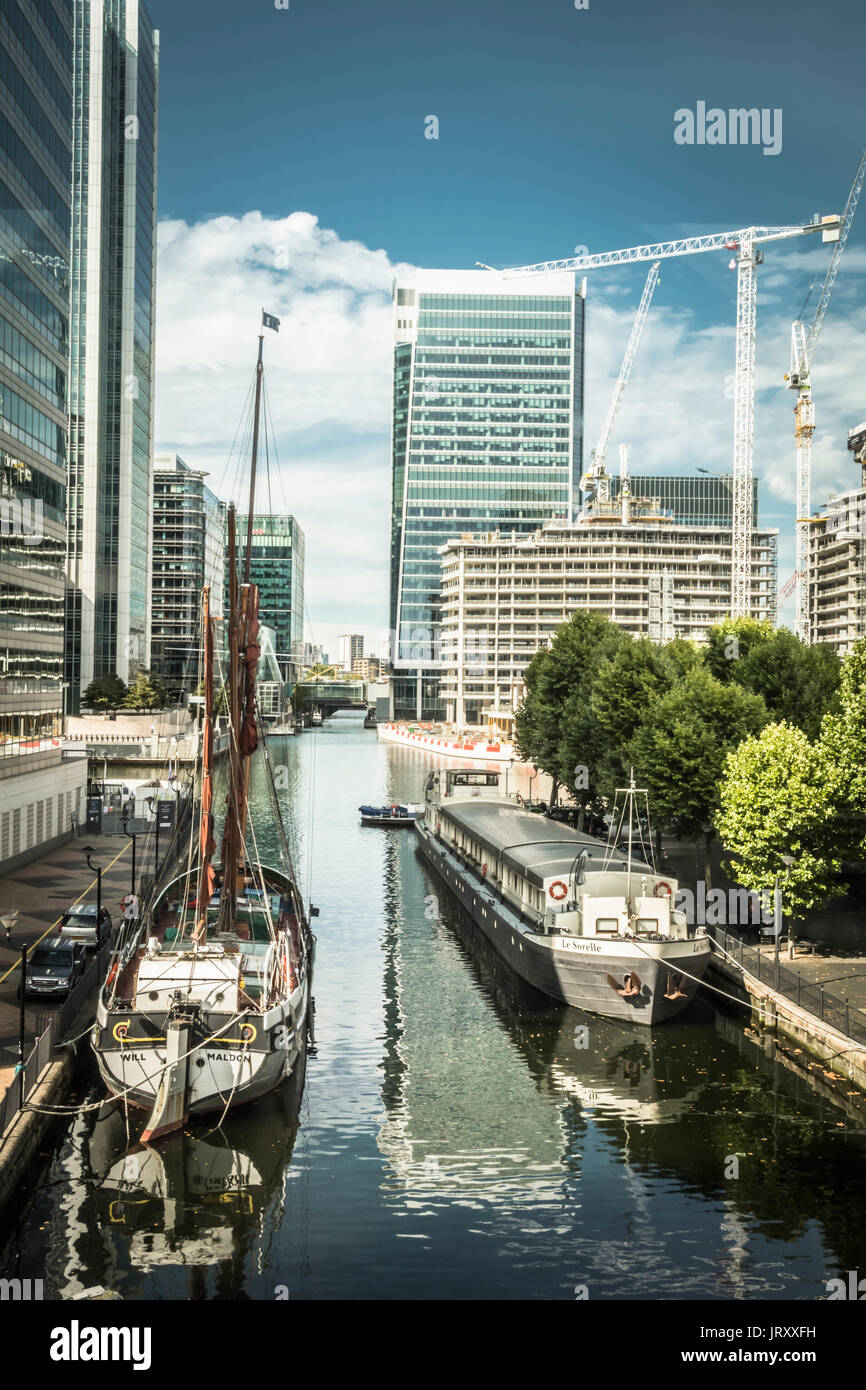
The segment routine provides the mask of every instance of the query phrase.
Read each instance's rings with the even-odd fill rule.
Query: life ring
[[[654,897],[670,897],[672,893],[671,885],[665,881],[659,881],[654,884],[653,893]]]
[[[486,877],[487,873],[487,865],[488,864],[484,863],[481,868],[482,877]]]
[[[550,897],[557,901],[561,901],[566,898],[568,891],[567,884],[561,880],[556,880],[549,885],[548,892]]]

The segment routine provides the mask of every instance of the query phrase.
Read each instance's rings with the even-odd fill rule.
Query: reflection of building
[[[151,630],[151,669],[163,677],[172,698],[197,687],[201,625],[201,589],[210,586],[211,615],[218,620],[222,612],[225,565],[225,506],[204,484],[205,473],[193,470],[176,454],[157,454],[154,461],[153,560]]]
[[[259,712],[264,718],[274,718],[285,712],[289,691],[288,683],[284,680],[275,645],[276,634],[272,628],[263,623],[259,630],[260,655],[258,664],[256,682],[257,701]]]
[[[652,499],[661,511],[678,524],[690,526],[732,527],[733,507],[733,474],[708,474],[699,476],[649,475],[640,474],[630,479],[631,491],[638,491],[643,498]],[[610,498],[615,501],[620,497],[621,479],[613,475],[610,479]],[[758,525],[758,479],[753,479],[753,524]]]
[[[0,143],[3,153],[0,207],[0,633],[0,859],[5,869],[40,852],[70,829],[72,811],[82,816],[86,762],[64,762],[56,739],[61,725],[64,624],[69,323],[69,256],[72,189],[73,30],[72,5],[34,6],[14,0],[3,5],[0,29]]]
[[[158,57],[158,37],[141,0],[75,0],[77,50],[73,136],[72,266],[69,495],[67,549],[66,672],[74,708],[91,680],[116,671],[125,682],[149,664],[150,536],[152,488]]]
[[[274,629],[276,655],[284,680],[294,679],[296,673],[293,653],[303,644],[305,540],[304,534],[294,516],[258,513],[253,518],[251,557],[251,579],[259,588],[261,620]],[[243,578],[247,541],[247,515],[238,515],[237,520],[237,543],[239,574]]]
[[[848,655],[857,640],[866,637],[866,421],[849,432],[848,446],[860,468],[861,477],[860,486],[831,497],[810,523],[808,533],[808,614],[810,642],[824,642],[834,647],[840,656]]]
[[[362,634],[343,634],[338,637],[338,664],[346,671],[354,671],[354,662],[364,657],[364,639]]]
[[[636,635],[660,641],[676,637],[703,642],[710,627],[731,613],[731,530],[704,526],[677,526],[644,499],[632,498],[624,525],[621,502],[595,502],[572,527],[550,524],[528,539],[499,533],[450,540],[442,549],[442,689],[448,718],[458,723],[482,724],[493,718],[507,734],[514,709],[521,697],[523,674],[532,656],[578,608],[600,613]],[[754,530],[752,548],[752,616],[775,620],[776,590],[776,532]]]
[[[570,518],[582,461],[584,294],[571,271],[517,278],[490,271],[421,270],[394,283],[394,378],[393,383],[390,626],[394,635],[394,714],[398,717],[438,717],[443,711],[438,675],[440,666],[439,547],[458,531],[475,534],[503,527],[525,535],[555,517]]]

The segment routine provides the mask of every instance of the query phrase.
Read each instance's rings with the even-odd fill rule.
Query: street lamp
[[[774,961],[777,973],[779,961],[779,945],[782,928],[782,895],[779,881],[780,875],[778,870],[775,876],[774,915]],[[794,857],[789,855],[781,855],[782,863],[787,867],[783,883],[787,884],[790,874],[790,870],[795,861]],[[792,958],[791,944],[789,940],[789,959]]]
[[[97,941],[99,938],[99,932],[101,916],[102,898],[102,868],[93,865],[90,856],[96,850],[92,845],[83,847],[85,853],[87,865],[90,870],[96,874],[97,878]]]
[[[135,895],[136,875],[136,832],[128,832],[128,816],[124,815],[121,822],[123,831],[132,842],[131,849],[131,893]]]

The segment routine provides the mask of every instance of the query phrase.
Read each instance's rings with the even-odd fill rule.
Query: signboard
[[[103,809],[101,797],[87,798],[86,809],[86,828],[88,832],[93,833],[101,834],[102,830],[102,819]]]
[[[166,829],[173,830],[175,822],[176,801],[172,799],[170,800],[161,800],[156,803],[157,815],[157,822],[160,829]]]

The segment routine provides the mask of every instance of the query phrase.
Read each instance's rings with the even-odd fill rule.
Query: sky
[[[369,650],[384,649],[389,555],[391,282],[409,267],[510,266],[755,225],[788,225],[843,209],[866,138],[862,77],[866,8],[849,0],[762,0],[577,0],[441,0],[420,6],[381,0],[149,0],[160,35],[159,215],[156,426],[158,449],[177,451],[225,498],[240,491],[237,432],[252,376],[261,307],[281,317],[280,334],[266,336],[266,377],[276,442],[268,505],[295,513],[306,534],[307,637],[335,655],[337,633],[362,631]],[[724,252],[665,261],[611,445],[630,442],[632,472],[731,470],[736,276]],[[817,276],[804,322],[813,314],[830,251],[812,236],[767,246],[759,277],[755,466],[761,524],[779,527],[780,582],[794,570],[793,393],[785,389],[791,326]],[[814,361],[813,508],[858,480],[845,447],[847,431],[866,417],[866,197],[852,230]],[[593,271],[587,287],[587,458],[601,428],[648,267],[639,265]],[[678,112],[699,108],[755,107],[768,112],[767,144],[677,143]],[[439,138],[424,138],[436,116]]]

